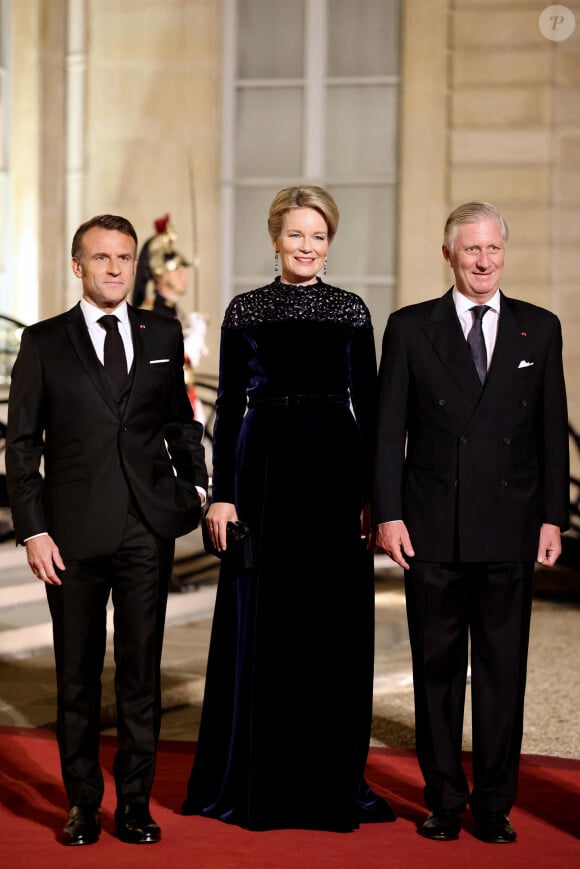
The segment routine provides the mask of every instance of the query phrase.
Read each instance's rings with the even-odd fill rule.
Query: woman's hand
[[[208,509],[205,519],[210,536],[214,546],[217,550],[222,551],[226,550],[226,530],[228,522],[238,522],[238,516],[235,505],[228,502],[213,502]]]

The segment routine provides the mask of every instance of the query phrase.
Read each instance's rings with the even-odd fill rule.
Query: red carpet
[[[54,733],[30,729],[0,728],[0,865],[3,869],[73,867],[121,869],[128,867],[167,869],[244,869],[380,869],[418,869],[423,866],[467,869],[515,867],[580,867],[580,761],[534,756],[523,757],[518,803],[510,815],[520,838],[516,844],[503,846],[482,844],[470,834],[471,818],[468,812],[460,840],[447,843],[430,842],[418,836],[415,825],[423,819],[422,782],[413,752],[372,749],[367,770],[368,781],[392,803],[400,818],[394,824],[368,825],[349,835],[294,830],[253,833],[212,820],[182,817],[178,812],[193,753],[193,743],[165,741],[161,746],[151,812],[163,829],[161,844],[138,847],[119,842],[113,835],[114,788],[110,771],[115,745],[113,738],[103,738],[102,760],[106,771],[106,790],[102,816],[103,832],[98,844],[81,848],[64,848],[57,841],[67,811],[60,778]]]

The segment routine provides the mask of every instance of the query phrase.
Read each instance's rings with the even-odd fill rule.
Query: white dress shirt
[[[487,355],[487,366],[489,370],[496,342],[501,299],[499,288],[494,295],[485,303],[489,308],[482,320],[482,328]],[[474,306],[474,302],[458,291],[456,287],[453,287],[452,296],[465,339],[473,325],[473,316],[470,309]]]
[[[83,298],[79,303],[88,329],[91,340],[100,362],[104,365],[104,344],[106,331],[98,321],[104,314],[102,310]],[[117,317],[119,321],[118,327],[123,343],[127,360],[128,372],[131,368],[134,356],[131,328],[128,315],[127,303],[125,299],[116,309],[106,312]]]

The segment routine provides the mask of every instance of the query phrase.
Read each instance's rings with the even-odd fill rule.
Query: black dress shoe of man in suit
[[[442,809],[430,813],[428,817],[419,830],[420,834],[426,838],[439,841],[445,841],[457,839],[459,835],[461,827],[461,820],[459,811]]]
[[[151,844],[161,841],[161,830],[152,818],[146,805],[142,803],[138,803],[118,808],[115,813],[116,833],[118,838],[125,842],[133,844]]]
[[[71,846],[92,844],[98,841],[101,827],[96,809],[80,806],[73,806],[70,811],[68,820],[63,830],[62,839],[63,844]]]
[[[508,817],[504,812],[490,812],[476,815],[476,823],[474,831],[474,835],[479,839],[487,843],[506,844],[515,842],[517,838],[517,834]]]

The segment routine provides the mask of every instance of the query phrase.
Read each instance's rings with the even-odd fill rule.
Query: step
[[[10,543],[2,543],[0,547],[0,659],[20,658],[50,650],[52,646],[52,630],[44,584],[32,575],[27,563],[25,550]],[[175,573],[183,582],[181,591],[169,594],[167,607],[166,622],[167,627],[198,620],[211,619],[214,610],[219,560],[203,552],[201,533],[197,530],[176,541]],[[375,566],[379,572],[394,565],[387,556],[375,556]],[[109,642],[113,636],[112,604],[109,603],[107,626]]]
[[[0,569],[0,622],[2,618],[2,609],[25,605],[46,599],[44,583],[34,577],[27,566],[20,568],[15,568],[9,571]],[[0,554],[0,563],[2,558]]]
[[[19,606],[4,608],[0,613],[0,659],[20,657],[47,650],[52,646],[52,630],[50,617],[46,600],[42,602],[31,603],[25,606]]]
[[[0,544],[0,659],[23,657],[52,649],[52,629],[44,584],[33,576],[27,563],[25,549],[14,545],[13,540]],[[176,552],[175,573],[182,581],[181,591],[169,595],[167,607],[166,626],[175,625],[212,617],[215,600],[218,560],[204,553],[200,533],[196,531],[176,540]],[[113,636],[112,604],[109,603],[107,626],[109,641]]]
[[[52,647],[52,629],[48,605],[45,600],[24,606],[6,607],[0,611],[0,659],[18,658],[46,651]],[[169,595],[167,607],[166,627],[212,618],[215,601],[216,589],[216,582],[206,581],[199,586],[183,592]],[[113,605],[109,602],[107,621],[108,640],[113,636]]]

